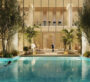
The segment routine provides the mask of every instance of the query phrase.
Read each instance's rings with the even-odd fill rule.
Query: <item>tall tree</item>
[[[5,42],[6,40],[8,44],[9,41],[16,32],[18,29],[19,25],[21,25],[21,21],[22,21],[20,14],[20,12],[17,0],[0,0],[0,33],[2,41],[3,55],[5,55],[7,50],[5,47]]]
[[[82,9],[83,10],[79,9],[79,21],[78,25],[80,26],[85,34],[87,39],[90,45],[90,7],[89,3],[90,5],[90,0],[85,0],[84,5]]]
[[[82,31],[80,27],[78,27],[77,30],[77,39],[79,43],[80,49],[80,53],[82,53]]]

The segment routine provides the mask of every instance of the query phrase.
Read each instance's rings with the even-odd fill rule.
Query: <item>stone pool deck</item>
[[[52,57],[50,56],[55,57],[80,57],[82,55],[75,53],[77,54],[63,54],[61,51],[60,53],[54,52],[44,52],[43,54],[43,52],[35,54],[31,55],[33,54],[23,54],[26,52],[21,52],[20,51],[19,56],[24,57]],[[0,56],[1,59],[3,57],[1,56]]]
[[[63,54],[51,53],[47,53],[43,54],[39,54],[29,55],[30,54],[26,55],[21,55],[21,57],[29,57],[27,56],[35,57],[33,56],[37,57],[40,56],[45,57],[43,56],[52,57],[50,56],[55,57],[53,56],[58,57],[80,57],[82,55],[78,54],[69,54],[65,55],[67,54]]]
[[[72,51],[72,49],[70,54],[64,54],[64,51],[62,50],[56,50],[53,52],[52,53],[52,49],[48,49],[46,50],[38,50],[32,55],[33,54],[29,54],[30,52],[28,54],[24,55],[26,54],[24,52],[21,56],[27,57],[30,56],[49,56],[47,57],[51,56],[55,56],[66,57],[80,57],[81,55],[77,53],[79,52],[75,51]]]

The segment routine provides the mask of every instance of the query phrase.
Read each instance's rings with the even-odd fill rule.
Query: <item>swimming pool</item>
[[[19,60],[15,61],[11,61],[13,62],[9,65],[7,66],[3,66],[8,62],[5,60],[0,60],[0,82],[90,82],[90,60],[89,58],[73,57],[20,57]]]

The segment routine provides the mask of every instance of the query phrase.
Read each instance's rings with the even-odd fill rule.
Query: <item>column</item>
[[[72,5],[69,3],[67,7],[68,15],[68,26],[71,27],[72,25]]]

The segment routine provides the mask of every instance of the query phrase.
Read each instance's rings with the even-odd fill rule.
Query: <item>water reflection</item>
[[[63,60],[65,59],[59,60],[53,60],[45,59],[47,60],[42,60],[38,58],[33,58],[29,60],[25,59],[27,60],[20,60],[10,66],[5,69],[7,69],[6,71],[2,73],[0,71],[0,82],[6,82],[4,81],[8,82],[6,81],[9,80],[9,82],[14,82],[14,81],[16,82],[83,82],[81,81],[86,82],[90,81],[90,77],[89,79],[90,73],[90,61],[82,60]],[[15,80],[13,81],[11,80]]]
[[[25,62],[26,62],[25,60],[23,64],[25,65],[25,66],[23,70],[25,69],[25,74],[23,75],[27,74],[29,77],[31,72],[32,75],[31,76],[33,75],[34,77],[32,78],[37,78],[37,77],[41,79],[41,78],[48,79],[46,78],[60,79],[58,80],[63,79],[61,80],[65,79],[70,80],[70,79],[74,79],[79,78],[77,79],[81,78],[81,72],[82,74],[81,69],[81,65],[82,67],[81,62],[82,61],[67,61],[69,60],[62,61],[64,60],[60,61],[46,60],[39,61],[39,59],[36,63],[35,60],[35,59],[31,61],[31,65],[30,63],[26,64]],[[29,65],[29,66],[32,65],[30,66],[32,67],[27,70],[28,67],[26,66]],[[29,60],[28,62],[30,62]]]
[[[90,80],[89,76],[90,78],[90,61],[82,60],[82,78],[83,80],[87,79]]]
[[[36,61],[36,59],[33,59],[31,63],[32,66],[35,65]]]

